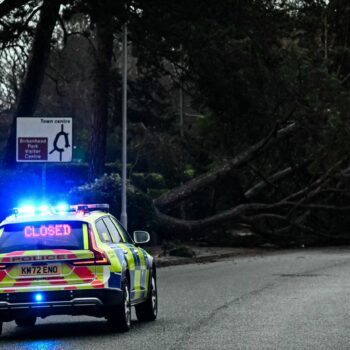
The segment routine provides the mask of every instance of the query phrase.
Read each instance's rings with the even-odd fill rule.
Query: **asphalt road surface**
[[[3,334],[0,343],[0,349],[54,350],[59,349],[162,349],[202,349],[350,349],[350,249],[335,249],[299,250],[262,256],[231,259],[214,263],[170,267],[159,269],[159,318],[154,323],[138,324],[134,314],[132,328],[128,334],[112,334],[108,332],[105,320],[86,317],[51,317],[39,321],[35,327],[26,329],[16,327],[14,322],[4,324]]]

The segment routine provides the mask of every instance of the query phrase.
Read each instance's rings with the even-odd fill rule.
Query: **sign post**
[[[42,163],[42,188],[43,198],[46,194],[46,166],[47,162],[72,162],[72,118],[35,117],[35,118],[18,117],[16,123],[17,123],[16,146],[16,162],[38,163]]]
[[[45,199],[46,197],[46,177],[47,171],[46,173],[47,168],[46,163],[43,163],[42,168],[42,198]]]

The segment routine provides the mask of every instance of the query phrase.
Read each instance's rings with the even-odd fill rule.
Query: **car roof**
[[[65,221],[77,221],[89,223],[94,223],[97,219],[101,217],[111,215],[105,212],[96,210],[95,211],[88,212],[83,215],[78,215],[74,212],[70,212],[62,214],[53,213],[42,215],[16,215],[14,214],[8,217],[0,223],[0,227],[9,224],[18,224],[30,222],[41,222],[60,221],[64,222]]]

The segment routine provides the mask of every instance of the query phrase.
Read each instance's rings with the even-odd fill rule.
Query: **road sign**
[[[44,118],[46,117],[27,118],[17,117],[17,124],[16,151],[16,158],[17,162],[70,162],[72,159],[72,118]]]

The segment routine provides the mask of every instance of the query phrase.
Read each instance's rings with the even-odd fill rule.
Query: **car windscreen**
[[[84,223],[77,221],[51,221],[49,222],[36,222],[16,224],[8,224],[0,228],[0,254],[16,251],[31,250],[41,250],[60,249],[77,250],[84,249],[83,228]]]

